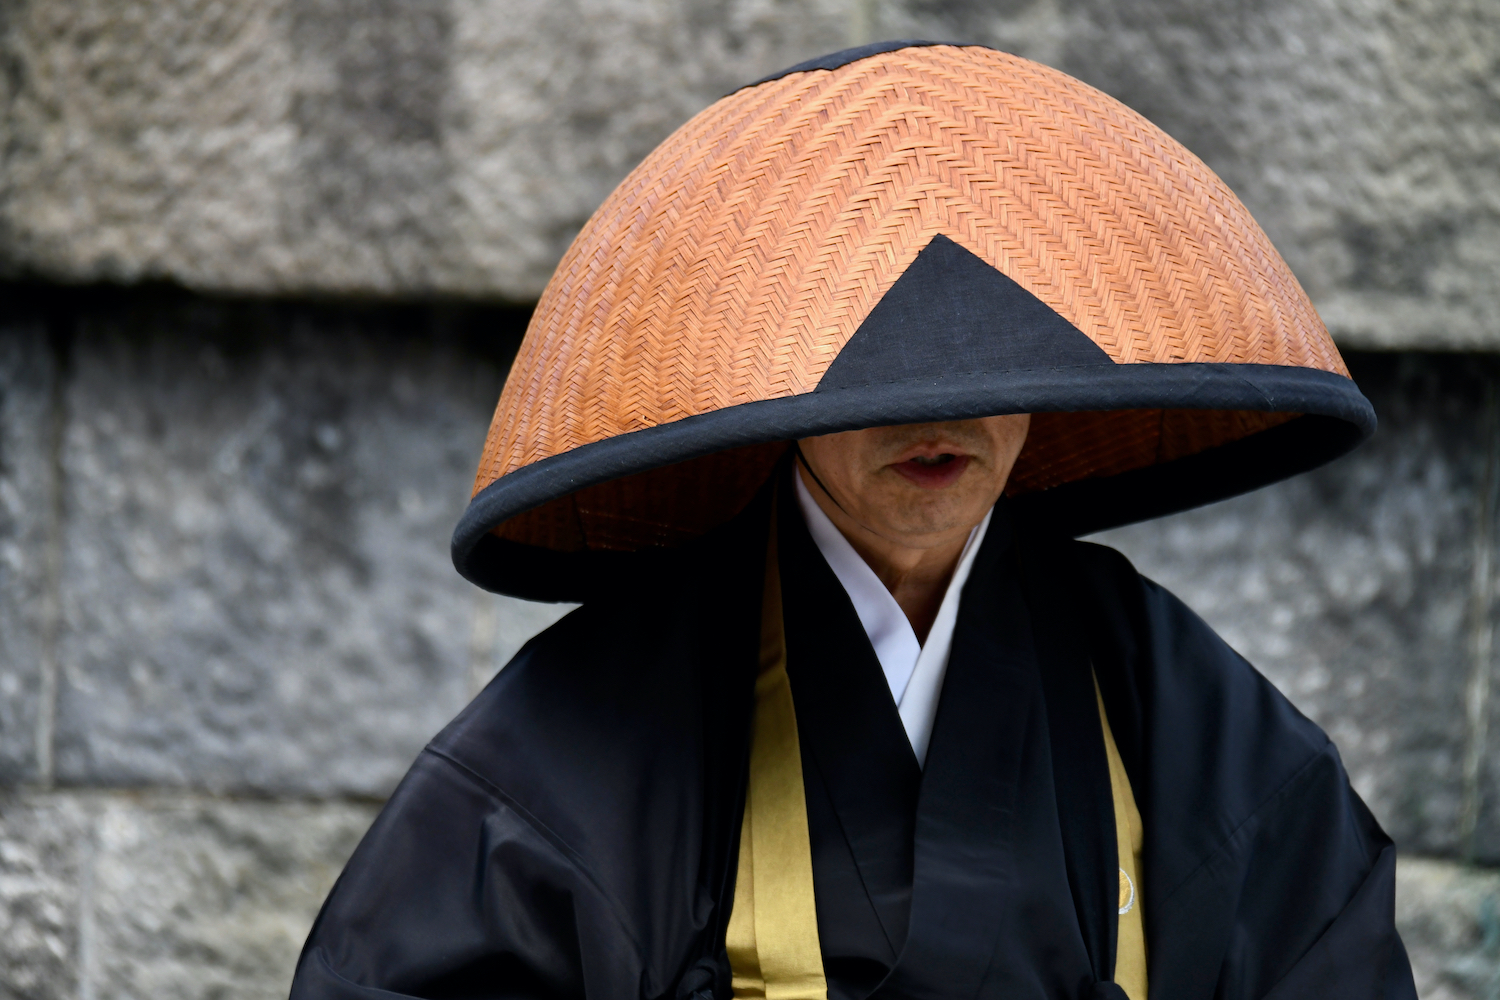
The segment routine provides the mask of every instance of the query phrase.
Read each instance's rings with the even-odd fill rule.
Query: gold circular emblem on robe
[[[1122,915],[1127,914],[1135,905],[1135,888],[1133,882],[1127,872],[1122,867],[1119,871],[1119,906],[1118,913]]]

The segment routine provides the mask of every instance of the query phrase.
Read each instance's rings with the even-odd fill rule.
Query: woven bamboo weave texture
[[[501,398],[476,478],[475,492],[509,471],[590,442],[735,404],[809,391],[878,300],[931,238],[942,233],[998,268],[1076,325],[1119,363],[1205,361],[1294,365],[1346,372],[1304,292],[1241,203],[1205,165],[1153,125],[1108,96],[1040,64],[978,47],[933,46],[887,52],[834,70],[795,73],[730,95],[694,117],[626,178],[579,234],[542,297]]]
[[[475,492],[510,471],[589,442],[741,403],[810,391],[873,306],[933,236],[943,234],[1007,274],[1076,325],[1119,363],[1198,361],[1288,364],[1347,373],[1312,305],[1241,201],[1196,156],[1124,105],[1063,73],[992,49],[933,45],[887,52],[833,70],[793,73],[725,97],[680,128],[619,185],[577,237],[542,296],[496,410],[475,480]]]

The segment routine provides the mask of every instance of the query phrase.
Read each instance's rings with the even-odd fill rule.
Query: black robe
[[[1333,744],[1189,610],[1108,548],[1047,536],[998,509],[965,588],[925,770],[918,767],[878,663],[850,602],[784,495],[780,537],[788,658],[803,759],[819,931],[830,998],[1081,998],[1111,995],[1117,889],[1112,803],[1091,675],[1096,676],[1145,827],[1142,886],[1152,998],[1415,998],[1410,969],[1393,924],[1394,848],[1351,788]],[[292,998],[729,998],[725,943],[745,786],[769,500],[762,498],[728,527],[689,549],[647,564],[617,598],[588,603],[533,640],[422,753],[352,857],[312,929],[292,986]]]

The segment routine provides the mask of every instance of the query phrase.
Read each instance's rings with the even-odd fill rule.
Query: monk
[[[1050,69],[980,47],[898,42],[817,59],[723,98],[662,145],[594,215],[544,294],[507,383],[453,551],[459,572],[489,590],[582,605],[534,639],[421,754],[351,858],[312,929],[291,989],[294,1000],[414,997],[766,1000],[1415,998],[1411,969],[1394,923],[1395,848],[1355,793],[1331,741],[1189,609],[1111,550],[1078,536],[1242,492],[1325,462],[1368,437],[1375,420],[1306,297],[1244,208],[1198,160],[1129,109]]]

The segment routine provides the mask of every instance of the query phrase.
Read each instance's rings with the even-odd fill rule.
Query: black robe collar
[[[825,964],[832,1000],[868,996],[894,965],[907,937],[913,878],[913,844],[921,772],[877,657],[849,596],[811,539],[791,491],[783,489],[778,530],[789,675],[797,715],[814,859],[814,885]]]
[[[881,668],[849,598],[813,543],[794,504],[784,498],[779,513],[788,658],[802,744],[825,970],[833,998],[973,995],[995,977],[1015,996],[1048,996],[1113,976],[1116,883],[1112,802],[1087,653],[1078,641],[1069,641],[1062,616],[1032,611],[1052,598],[1044,590],[1027,596],[1019,584],[1010,524],[1003,504],[998,508],[965,589],[925,772],[919,769]]]

